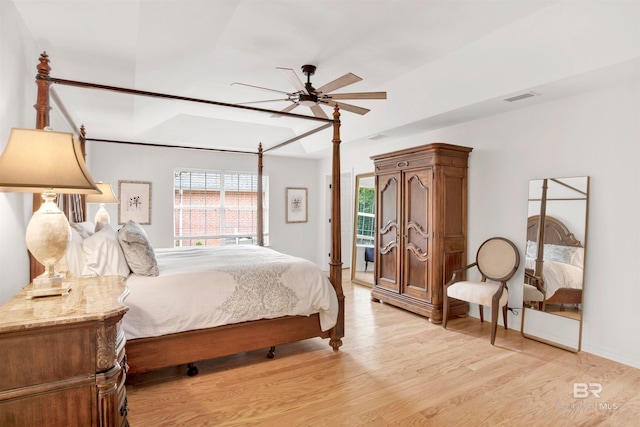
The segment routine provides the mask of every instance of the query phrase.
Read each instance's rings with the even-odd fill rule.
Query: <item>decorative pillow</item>
[[[118,237],[127,262],[132,272],[137,275],[146,276],[157,276],[159,272],[154,250],[148,237],[145,231],[140,224],[130,219],[118,232]]]
[[[113,275],[128,276],[130,272],[128,264],[118,239],[118,235],[114,229],[108,224],[104,223],[100,230],[95,233],[84,241],[82,245],[85,256],[86,262],[82,272],[83,276],[98,276]]]
[[[82,248],[83,239],[75,228],[71,227],[71,239],[64,257],[55,266],[56,271],[68,277],[76,277],[81,276],[85,263],[85,255]]]
[[[558,262],[567,264],[571,264],[571,260],[577,248],[576,247],[556,245],[548,244],[544,244],[544,259],[546,260]]]
[[[86,222],[74,223],[70,223],[71,227],[77,231],[83,240],[94,234],[95,229],[95,225],[91,222],[87,221]]]

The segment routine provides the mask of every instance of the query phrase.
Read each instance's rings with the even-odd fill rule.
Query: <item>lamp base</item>
[[[71,236],[69,223],[64,214],[55,203],[56,195],[53,191],[47,190],[42,193],[43,202],[39,210],[34,213],[27,227],[26,234],[26,244],[29,251],[34,257],[39,262],[45,267],[44,273],[33,279],[33,289],[56,289],[61,287],[63,279],[55,270],[55,266],[65,255]]]
[[[105,205],[102,203],[94,218],[94,224],[97,224],[96,225],[101,222],[109,224],[110,222],[110,216],[106,209],[105,210]]]
[[[46,273],[33,279],[33,287],[36,288],[59,287],[63,281],[63,276],[58,275],[51,277]]]
[[[58,283],[50,283],[46,285],[40,284],[36,284],[37,277],[33,283],[32,288],[27,290],[27,298],[31,299],[34,298],[52,296],[66,295],[71,291],[71,287],[69,283],[65,283],[61,281]]]

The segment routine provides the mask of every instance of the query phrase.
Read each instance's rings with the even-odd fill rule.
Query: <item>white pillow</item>
[[[85,239],[94,234],[95,226],[92,222],[88,221],[77,223],[72,223],[70,224],[72,228],[76,230],[80,235],[82,239]]]
[[[580,247],[576,247],[573,255],[571,259],[571,265],[584,269],[584,248]]]
[[[148,237],[145,231],[140,224],[130,219],[118,232],[118,237],[129,267],[134,274],[144,276],[157,276],[159,272],[157,261],[154,250]]]
[[[534,241],[527,240],[526,245],[526,257],[535,259],[536,257],[537,259],[537,243],[538,242]]]
[[[130,274],[130,270],[119,242],[117,233],[111,226],[105,223],[100,230],[96,232],[85,240],[82,245],[86,261],[81,275],[90,276],[96,276],[117,275],[126,277]]]
[[[64,257],[55,266],[56,271],[68,277],[77,277],[82,275],[83,270],[85,263],[85,255],[82,247],[83,239],[75,228],[71,227],[71,239]]]

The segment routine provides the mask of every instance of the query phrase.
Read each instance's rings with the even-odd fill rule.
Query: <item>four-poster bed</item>
[[[56,96],[50,90],[50,84],[56,84],[109,91],[133,95],[200,103],[273,114],[288,115],[302,119],[322,122],[321,126],[265,150],[260,143],[257,152],[245,153],[258,155],[258,195],[262,194],[262,180],[263,154],[329,127],[333,126],[331,237],[331,259],[329,265],[329,280],[337,297],[338,305],[337,321],[334,327],[325,331],[321,330],[319,315],[278,317],[272,319],[256,320],[159,336],[127,340],[126,346],[127,362],[130,373],[144,372],[164,367],[180,365],[251,350],[266,348],[314,337],[329,338],[329,343],[335,351],[341,346],[344,333],[344,296],[342,288],[342,276],[340,214],[340,114],[338,107],[334,108],[333,119],[319,118],[240,105],[228,104],[212,101],[61,79],[50,77],[49,57],[44,52],[40,57],[36,81],[38,86],[36,128],[43,129],[49,125],[50,96]],[[84,199],[79,202],[66,204],[66,211],[75,221],[84,220]],[[259,245],[263,246],[262,204],[258,203],[257,239]],[[81,129],[81,141],[102,141],[126,144],[137,144],[133,142],[87,139]],[[31,267],[32,277],[37,276],[38,264],[32,259]],[[63,106],[59,102],[62,113],[76,130]],[[39,196],[34,194],[34,210],[39,206]]]

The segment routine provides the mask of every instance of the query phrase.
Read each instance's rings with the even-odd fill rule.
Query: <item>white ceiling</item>
[[[42,50],[50,55],[53,77],[231,103],[279,98],[278,94],[231,84],[238,82],[294,93],[294,89],[275,67],[293,68],[304,82],[301,66],[308,63],[319,67],[311,80],[316,88],[351,71],[364,79],[335,92],[388,91],[388,100],[344,101],[373,110],[364,116],[342,111],[342,144],[366,144],[373,135],[385,135],[378,142],[406,136],[594,88],[614,80],[638,74],[638,27],[636,2],[575,2],[523,0],[410,0],[218,0],[214,1],[92,0],[12,0]],[[227,108],[53,85],[76,125],[85,124],[88,137],[142,142],[255,151],[259,141],[267,148],[316,127],[322,123]],[[332,133],[326,130],[277,150],[273,154],[318,158],[327,154]],[[502,99],[528,91],[541,95],[512,104]],[[290,104],[285,101],[255,104],[259,108],[281,110]],[[308,107],[297,107],[293,113],[312,115]],[[626,3],[614,9],[612,3]]]

